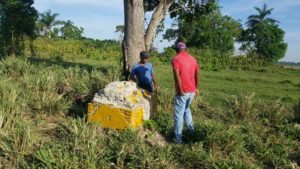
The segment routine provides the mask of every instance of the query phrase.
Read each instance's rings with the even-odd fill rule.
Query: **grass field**
[[[258,68],[252,71],[234,70],[210,71],[201,70],[201,83],[200,87],[201,95],[208,101],[213,105],[218,106],[223,102],[231,98],[235,95],[256,93],[255,99],[268,103],[278,100],[280,100],[286,103],[295,103],[299,99],[300,93],[300,72],[296,70],[278,69]],[[160,83],[162,87],[167,88],[173,88],[173,80],[172,71],[170,65],[159,65],[156,69],[156,74]]]
[[[120,79],[120,59],[66,58],[62,57],[56,58],[39,57],[26,59],[10,57],[0,61],[0,168],[225,168],[299,168],[300,162],[300,71],[285,69],[278,67],[260,67],[249,70],[233,70],[227,69],[216,71],[201,70],[200,96],[194,100],[192,107],[197,134],[191,138],[187,138],[187,145],[176,145],[171,142],[172,132],[172,99],[174,91],[173,77],[170,65],[154,60],[156,73],[159,83],[159,113],[143,127],[153,133],[158,132],[166,139],[167,145],[163,147],[148,144],[140,137],[142,130],[127,130],[123,132],[102,129],[95,125],[90,125],[85,122],[86,105],[91,95],[108,83]]]

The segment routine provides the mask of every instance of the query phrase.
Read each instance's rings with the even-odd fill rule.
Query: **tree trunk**
[[[123,54],[123,68],[125,77],[127,80],[128,73],[133,65],[139,61],[139,55],[141,51],[145,50],[144,37],[144,11],[143,0],[124,0],[125,23],[125,27],[123,43],[122,42]]]
[[[15,43],[14,30],[12,27],[11,38],[11,48],[10,55],[16,56],[15,55],[15,48],[16,50],[15,45],[16,47]]]
[[[175,1],[171,0],[161,0],[160,2],[155,9],[152,15],[152,17],[146,32],[145,37],[145,47],[147,51],[150,50],[151,46],[152,43],[155,36],[155,32],[158,25],[163,19],[167,13],[170,7],[173,3]]]

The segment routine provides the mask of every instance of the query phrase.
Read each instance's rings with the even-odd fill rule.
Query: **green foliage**
[[[221,54],[218,50],[206,49],[201,49],[193,47],[189,48],[188,47],[188,52],[194,57],[197,59],[201,66],[201,69],[212,71],[217,71],[223,69],[227,69],[240,70],[238,69],[244,70],[248,70],[253,69],[256,67],[258,67],[266,65],[265,62],[264,62],[255,56],[251,57],[241,56],[233,56],[229,53]],[[158,56],[159,60],[165,63],[169,63],[176,54],[175,49],[171,47],[167,48],[165,48],[163,53],[156,55]]]
[[[153,11],[158,4],[159,4],[159,0],[143,0],[144,5],[144,9],[146,12]]]
[[[257,53],[258,57],[266,62],[276,62],[284,57],[287,49],[287,45],[284,41],[285,32],[278,26],[277,21],[271,18],[266,17],[271,14],[272,9],[267,9],[267,5],[264,5],[263,9],[255,8],[259,13],[258,15],[252,15],[248,17],[248,23],[247,21],[248,28],[243,32],[240,40],[242,43],[241,49],[243,50]]]
[[[82,34],[84,30],[84,29],[80,27],[81,28],[76,27],[72,21],[69,20],[65,22],[64,23],[63,27],[60,28],[62,35],[63,38],[66,39],[80,39],[82,38]]]
[[[246,23],[248,27],[254,27],[258,24],[264,22],[264,23],[273,24],[278,23],[278,21],[272,18],[268,18],[267,16],[271,15],[272,11],[274,10],[273,8],[269,9],[268,9],[266,4],[265,3],[262,9],[261,9],[257,7],[254,7],[254,9],[259,13],[257,14],[251,15],[248,17],[248,21]]]
[[[246,71],[242,70],[218,69],[218,72],[202,69],[201,73],[200,96],[195,97],[191,106],[196,132],[195,137],[186,137],[188,132],[184,130],[184,134],[187,144],[177,145],[172,143],[173,131],[173,108],[174,84],[172,74],[172,70],[169,59],[161,58],[164,62],[154,57],[155,72],[160,86],[158,93],[158,112],[153,115],[153,119],[145,123],[144,127],[151,129],[150,134],[158,133],[166,139],[166,146],[150,145],[143,136],[145,129],[119,131],[103,129],[96,125],[86,123],[86,104],[95,92],[111,81],[118,80],[120,75],[120,44],[113,41],[71,40],[40,38],[35,41],[36,57],[24,58],[9,57],[0,61],[0,164],[2,168],[176,168],[272,168],[299,168],[299,137],[300,129],[297,116],[299,104],[294,105],[299,98],[298,93],[300,81],[296,78],[299,74],[299,70],[289,70],[278,67],[278,69],[266,67],[251,68]],[[204,51],[194,49],[190,49],[204,67],[209,63],[220,62],[209,60]],[[244,64],[248,63],[248,58],[241,57],[236,60],[219,61],[228,65],[237,63]],[[173,49],[166,49],[165,57],[170,58],[176,53]],[[290,100],[282,99],[289,96]],[[64,51],[59,53],[57,49]]]
[[[294,107],[294,115],[295,113],[294,117],[295,115],[295,119],[299,124],[300,122],[300,98],[298,102]]]
[[[15,94],[18,99],[22,99],[20,103],[16,101],[16,105],[23,106],[19,109],[25,109],[23,110],[38,114],[43,113],[54,114],[59,113],[68,112],[72,103],[77,96],[86,95],[96,92],[100,88],[101,88],[110,81],[115,80],[116,75],[109,72],[103,73],[95,69],[88,70],[85,68],[80,68],[79,66],[65,65],[70,67],[66,70],[61,66],[55,66],[47,67],[47,59],[42,62],[35,60],[27,61],[23,59],[19,60],[13,57],[7,59],[0,64],[1,76],[2,79],[7,79],[5,83],[16,83],[11,87],[14,87]],[[104,72],[103,69],[107,69],[103,66],[102,71]],[[20,93],[16,91],[24,91]]]
[[[177,41],[182,41],[186,42],[188,47],[194,51],[199,50],[201,54],[201,56],[205,55],[204,59],[199,58],[202,60],[206,60],[204,65],[206,65],[208,69],[216,69],[216,67],[220,67],[220,65],[214,65],[213,61],[218,64],[222,64],[220,60],[227,62],[226,60],[229,60],[228,56],[232,56],[234,51],[234,43],[235,39],[239,37],[241,32],[241,24],[229,16],[221,14],[220,8],[217,3],[218,2],[212,1],[182,2],[180,1],[178,5],[184,5],[185,3],[187,9],[183,9],[178,11],[173,17],[177,16],[175,20],[177,28],[171,28],[166,31],[164,38],[170,40],[177,39]]]
[[[258,116],[258,113],[256,109],[255,111],[254,104],[253,98],[254,96],[253,92],[251,95],[247,96],[236,97],[235,99],[230,102],[229,103],[228,107],[230,108],[228,113],[229,117],[229,119],[235,119],[242,120],[253,121],[257,120]]]
[[[103,41],[99,40],[87,39],[81,40],[71,39],[67,40],[61,39],[38,38],[34,41],[33,45],[35,53],[33,53],[41,58],[61,59],[63,58],[66,60],[74,61],[75,60],[84,59],[88,58],[89,59],[108,61],[110,60],[117,61],[121,60],[121,46],[118,42],[111,40],[105,40]],[[33,56],[28,43],[26,46],[26,56]]]
[[[36,22],[37,28],[37,30],[40,36],[46,36],[50,38],[56,37],[58,34],[58,28],[52,28],[54,27],[62,24],[63,22],[59,20],[55,19],[60,15],[58,13],[54,13],[52,14],[51,10],[47,10],[46,12],[39,14],[39,18],[37,24]]]
[[[1,49],[0,47],[0,52],[3,56],[8,55],[15,55],[15,54],[19,55],[23,53],[24,46],[23,41],[26,36],[32,39],[36,38],[35,37],[35,23],[37,19],[37,13],[36,9],[32,6],[34,2],[31,0],[4,0],[0,2],[0,21],[1,31],[0,42],[2,38]]]
[[[116,28],[115,32],[117,32],[124,33],[125,29],[125,26],[123,25],[117,25]]]
[[[238,37],[240,33],[241,29],[241,24],[233,19],[229,16],[223,16],[220,11],[219,7],[215,3],[211,2],[206,4],[206,6],[211,6],[212,10],[208,12],[204,12],[202,8],[191,13],[190,11],[180,14],[177,20],[178,24],[178,29],[168,29],[164,37],[165,38],[170,40],[173,39],[177,39],[182,37],[189,47],[195,47],[203,49],[209,49],[218,52],[222,55],[226,55],[226,53],[232,53],[234,49],[234,39]]]
[[[80,27],[80,28],[74,25],[74,23],[70,20],[65,21],[61,21],[56,19],[59,15],[58,13],[54,13],[52,14],[51,10],[47,10],[46,12],[39,14],[39,18],[37,24],[36,22],[37,27],[37,31],[39,35],[40,36],[44,36],[50,38],[56,38],[61,37],[65,39],[83,39],[82,35],[84,31],[84,29]],[[56,26],[61,26],[60,28]]]
[[[203,49],[211,49],[217,51],[222,55],[224,55],[227,53],[233,53],[234,49],[234,38],[238,37],[240,33],[241,27],[240,23],[234,20],[228,16],[222,16],[220,12],[215,12],[207,15],[203,15],[196,21],[194,21],[193,26],[186,24],[186,30],[190,30],[191,35],[186,37],[186,41],[188,46],[197,47]]]

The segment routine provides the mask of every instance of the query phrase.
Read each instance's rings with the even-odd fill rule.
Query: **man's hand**
[[[195,94],[197,97],[199,95],[199,91],[200,90],[196,89]]]
[[[154,86],[154,90],[157,91],[158,90],[158,86],[155,82]]]
[[[184,96],[185,95],[185,91],[184,93],[181,89],[181,92],[180,90],[178,94],[181,96]]]

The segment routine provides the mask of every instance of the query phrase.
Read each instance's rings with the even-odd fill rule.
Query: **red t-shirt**
[[[196,60],[185,51],[183,51],[179,53],[172,59],[172,63],[173,69],[178,70],[179,70],[179,73],[181,81],[182,88],[183,92],[190,93],[192,93],[196,91],[196,81],[195,76],[196,74],[199,70],[199,66]],[[179,88],[180,87],[176,86],[176,91],[179,92]]]

